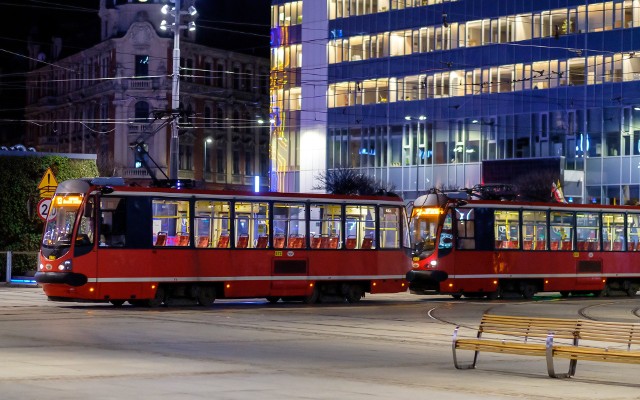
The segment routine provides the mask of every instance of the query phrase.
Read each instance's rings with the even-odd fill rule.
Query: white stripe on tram
[[[596,273],[566,273],[564,274],[472,274],[464,275],[460,274],[456,275],[449,275],[449,279],[473,279],[506,278],[580,278],[605,278],[628,277],[640,277],[640,273],[606,273],[602,274]]]
[[[301,275],[299,276],[245,276],[207,277],[122,277],[100,278],[88,278],[88,282],[93,283],[99,282],[104,283],[142,282],[192,282],[197,281],[201,282],[218,281],[314,281],[323,281],[360,280],[402,279],[404,279],[406,275],[373,275],[329,276],[311,276]]]

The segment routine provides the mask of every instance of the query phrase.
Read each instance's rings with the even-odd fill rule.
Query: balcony
[[[150,79],[133,79],[129,80],[129,89],[140,90],[151,90],[153,87],[153,81]]]
[[[136,179],[149,179],[151,178],[147,173],[146,169],[142,168],[123,168],[121,174],[123,178]],[[159,173],[158,168],[152,168],[153,171],[156,172],[156,177]]]

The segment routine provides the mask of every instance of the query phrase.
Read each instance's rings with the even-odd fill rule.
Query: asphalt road
[[[0,287],[0,399],[93,399],[444,399],[640,399],[639,365],[579,362],[576,377],[564,380],[548,378],[544,359],[509,355],[481,354],[477,370],[454,370],[451,355],[451,335],[455,325],[461,325],[463,335],[473,336],[481,315],[487,311],[505,314],[590,318],[602,320],[640,322],[640,298],[562,299],[558,296],[537,297],[531,301],[509,300],[487,301],[454,300],[448,297],[428,297],[405,294],[369,296],[359,304],[334,304],[310,306],[292,303],[272,305],[261,299],[242,301],[219,301],[211,308],[183,307],[150,309],[102,305],[49,302],[39,289]]]

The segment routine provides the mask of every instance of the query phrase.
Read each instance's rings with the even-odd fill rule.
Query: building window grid
[[[480,20],[449,22],[445,24],[412,29],[332,39],[329,43],[329,63],[356,61],[391,56],[400,56],[466,47],[473,47],[492,44],[507,43],[540,38],[555,37],[570,34],[631,28],[640,26],[640,12],[634,10],[632,1],[627,0],[620,2],[603,2],[575,8],[564,8],[544,11],[528,14],[517,14]],[[382,43],[383,50],[379,48]]]
[[[515,64],[495,66],[470,70],[459,70],[429,75],[418,75],[332,83],[328,89],[328,107],[330,108],[404,101],[422,100],[429,98],[445,98],[477,94],[502,93],[552,88],[560,86],[578,86],[586,84],[593,85],[611,82],[623,82],[640,80],[640,58],[631,53],[617,53],[610,56],[588,56],[585,63],[585,57],[580,57],[563,60],[550,60],[538,61],[531,64]]]
[[[445,3],[457,2],[459,0],[331,0],[329,3],[328,14],[330,20],[371,14],[385,12],[392,10],[398,10],[419,7],[427,6]]]

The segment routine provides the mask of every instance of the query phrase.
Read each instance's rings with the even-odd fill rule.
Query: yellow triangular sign
[[[49,167],[45,172],[40,182],[37,187],[40,192],[41,196],[39,197],[52,197],[57,187],[58,183],[53,173]]]

